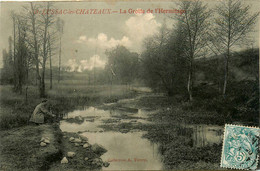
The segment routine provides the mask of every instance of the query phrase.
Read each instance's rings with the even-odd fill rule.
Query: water
[[[105,147],[108,151],[103,155],[101,157],[103,161],[108,161],[111,165],[107,168],[103,167],[104,170],[108,169],[109,170],[159,170],[163,169],[163,167],[160,156],[158,150],[158,145],[151,142],[141,136],[146,132],[140,131],[135,131],[130,133],[125,133],[110,131],[105,131],[98,126],[104,124],[103,121],[110,119],[114,119],[117,123],[151,123],[145,119],[149,118],[148,117],[148,113],[144,110],[138,110],[134,113],[130,113],[125,110],[113,110],[113,111],[98,109],[93,107],[89,107],[82,110],[77,110],[70,112],[66,118],[74,118],[80,116],[84,119],[84,123],[70,123],[65,120],[60,122],[60,127],[63,132],[84,132],[80,134],[85,136],[89,139],[89,143],[92,144],[96,143],[101,145]],[[133,117],[136,119],[131,119],[127,118],[125,119],[118,118],[121,114]]]
[[[123,123],[140,124],[154,124],[147,120],[149,114],[156,111],[145,110],[141,109],[129,109],[130,106],[116,110],[104,110],[93,107],[88,107],[81,110],[76,110],[67,114],[67,118],[73,118],[80,116],[85,120],[81,123],[70,123],[65,120],[61,121],[60,127],[63,132],[79,132],[84,136],[88,137],[90,143],[92,144],[96,143],[102,145],[109,151],[101,156],[102,160],[110,162],[110,166],[102,169],[115,170],[158,170],[163,169],[163,165],[161,161],[161,158],[158,152],[158,145],[151,142],[147,139],[141,137],[146,132],[138,130],[130,130],[132,132],[124,133],[113,131],[105,131],[100,126],[106,124],[103,122],[109,120],[112,122],[107,122],[106,125]],[[182,130],[181,134],[192,140],[193,147],[201,147],[216,144],[220,144],[222,141],[223,128],[219,126],[209,125],[200,125],[180,124],[176,126]],[[124,103],[127,103],[132,100],[123,100]],[[193,130],[191,131],[185,131],[187,130]],[[128,117],[121,117],[126,116]]]
[[[89,138],[89,142],[92,144],[96,143],[100,144],[106,148],[109,151],[100,157],[103,159],[101,160],[110,162],[110,166],[107,168],[102,168],[105,170],[159,170],[163,169],[162,164],[160,160],[160,156],[158,152],[158,145],[149,142],[148,140],[141,137],[143,133],[141,132],[127,133],[127,134],[116,132],[111,132],[97,133],[87,132],[81,134]]]
[[[193,125],[189,126],[193,129],[193,137],[192,135],[193,142],[193,146],[196,147],[201,147],[216,144],[221,144],[223,140],[223,127],[219,126],[210,125]]]

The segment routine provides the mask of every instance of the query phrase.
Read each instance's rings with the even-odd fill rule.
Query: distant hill
[[[229,62],[229,73],[230,79],[235,81],[248,80],[258,80],[259,76],[259,48],[254,48],[256,49],[250,49],[238,52],[234,52],[231,56]],[[224,55],[221,55],[217,56],[212,56],[210,57],[197,59],[195,62],[196,72],[196,83],[213,83],[213,84],[222,82],[224,75],[224,70],[225,64]]]

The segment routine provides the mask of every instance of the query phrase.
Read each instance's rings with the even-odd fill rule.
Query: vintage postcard
[[[0,2],[0,158],[0,170],[174,170],[214,170],[233,169],[260,170],[259,161],[259,8],[260,2],[256,0],[152,0],[128,1],[124,0],[36,1],[22,1],[9,0]]]

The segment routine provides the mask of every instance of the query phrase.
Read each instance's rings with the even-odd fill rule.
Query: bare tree
[[[258,15],[259,15],[259,12],[255,13],[250,13],[250,6],[242,4],[241,0],[227,0],[219,2],[221,4],[216,7],[216,11],[217,15],[215,19],[215,23],[213,31],[210,33],[211,37],[211,48],[215,53],[220,54],[224,54],[225,64],[224,81],[222,94],[225,96],[227,87],[229,71],[229,60],[231,55],[231,51],[234,46],[241,43],[241,40],[243,40],[242,43],[243,43],[246,37],[245,36],[252,30],[252,26],[254,25]]]
[[[16,77],[13,79],[16,79],[16,87],[15,91],[20,93],[21,95],[22,91],[22,88],[26,78],[27,64],[27,60],[28,50],[27,46],[25,42],[26,38],[26,29],[27,31],[26,20],[21,16],[17,15],[16,17],[18,37],[17,44],[17,50],[16,57],[15,57],[17,61],[16,60],[15,67]]]
[[[40,87],[40,97],[45,97],[45,76],[46,62],[48,58],[48,32],[51,28],[50,27],[54,24],[55,20],[55,16],[53,15],[51,15],[47,12],[46,14],[42,14],[41,17],[42,28],[43,34],[41,35],[42,41],[42,55],[41,53],[42,58],[42,62],[40,63],[42,68],[41,76]],[[46,6],[45,7],[48,12],[51,7],[53,5],[49,2],[45,2]]]
[[[40,25],[38,19],[39,18],[35,12],[39,8],[37,4],[35,3],[30,2],[30,6],[29,15],[28,17],[30,21],[28,24],[30,25],[30,29],[29,29],[32,34],[32,39],[29,39],[28,41],[31,46],[31,47],[33,50],[34,59],[35,63],[36,77],[36,86],[38,81],[39,81],[39,88],[40,90],[41,75],[40,77],[39,66],[39,54],[40,42],[39,37],[37,33],[39,33],[39,29]]]
[[[47,12],[52,7],[52,3],[48,2],[44,2],[42,6],[40,3],[32,3],[31,1],[29,10],[27,7],[25,7],[28,14],[27,16],[29,20],[28,25],[28,30],[30,34],[30,35],[27,41],[32,50],[32,53],[34,57],[35,66],[36,70],[36,79],[39,83],[38,86],[40,97],[45,97],[45,74],[46,64],[47,60],[50,55],[49,52],[51,51],[52,47],[52,43],[51,39],[52,35],[49,31],[53,29],[51,28],[55,21],[55,16],[50,14],[49,12],[38,14],[34,11],[38,11],[40,8],[44,8]]]
[[[59,68],[58,66],[59,70],[58,77],[58,82],[60,82],[61,78],[61,73],[60,75],[61,69],[61,40],[63,32],[64,22],[62,19],[58,18],[56,22],[56,26],[59,33]]]
[[[48,45],[49,57],[50,71],[50,89],[52,89],[52,54],[51,51],[52,53],[50,41],[50,36],[48,33]]]
[[[48,51],[49,60],[50,76],[50,89],[52,89],[53,85],[53,77],[52,62],[52,56],[56,53],[54,53],[56,49],[55,45],[56,39],[56,32],[51,32],[53,33],[48,33],[48,46],[47,44],[48,48],[47,47]]]
[[[16,58],[16,15],[12,10],[11,15],[11,16],[13,23],[13,40],[14,38],[13,43],[13,78],[14,90],[15,92],[17,88],[17,84],[16,80],[17,82],[16,76],[17,78],[16,73],[17,73],[16,70],[17,61]]]
[[[176,17],[182,24],[183,29],[187,35],[185,40],[182,41],[187,41],[186,55],[185,55],[187,59],[189,64],[188,75],[187,88],[189,96],[189,100],[192,101],[193,97],[192,93],[194,81],[194,59],[201,56],[205,54],[204,52],[206,43],[208,39],[206,38],[207,34],[206,33],[209,27],[209,22],[210,13],[207,8],[207,5],[205,5],[201,2],[198,0],[194,0],[196,1],[182,1],[179,5],[180,9],[186,10],[185,11],[185,13]]]

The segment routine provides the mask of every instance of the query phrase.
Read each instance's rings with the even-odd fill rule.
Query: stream
[[[60,129],[64,132],[71,132],[78,133],[88,138],[90,144],[98,143],[107,149],[107,152],[101,156],[102,160],[110,163],[109,167],[103,167],[102,170],[161,170],[164,168],[159,151],[159,144],[152,143],[148,139],[141,137],[147,132],[139,129],[131,129],[126,130],[122,129],[116,130],[107,130],[101,127],[107,125],[109,125],[126,124],[155,124],[147,120],[149,115],[157,111],[152,111],[148,109],[136,109],[130,103],[136,99],[128,99],[117,102],[125,105],[111,109],[103,109],[91,106],[87,107],[83,107],[68,113],[60,123]],[[187,135],[187,138],[192,138],[193,146],[198,147],[209,145],[218,144],[222,142],[223,127],[212,125],[184,125],[180,124],[179,127],[186,129],[192,129],[192,135]],[[74,122],[68,122],[68,119],[76,118],[82,121],[80,123]],[[105,106],[116,105],[114,104],[105,104]]]

